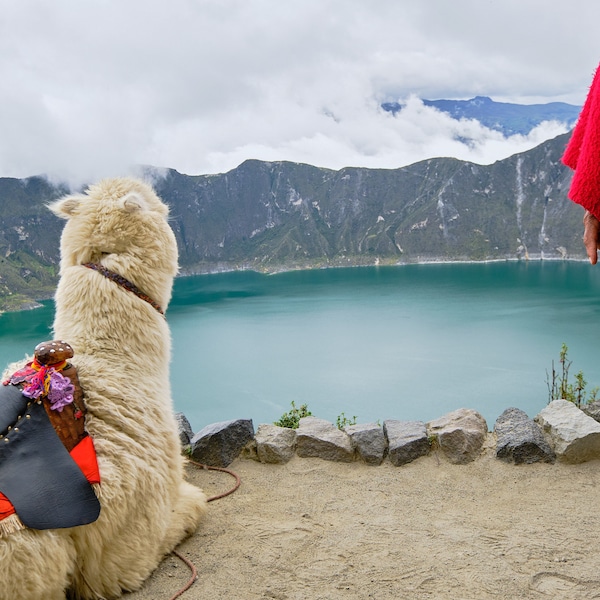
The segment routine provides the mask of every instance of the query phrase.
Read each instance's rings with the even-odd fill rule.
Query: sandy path
[[[470,465],[454,466],[434,454],[399,468],[386,463],[378,467],[296,458],[286,465],[266,465],[239,459],[230,466],[242,477],[242,487],[233,495],[210,504],[210,513],[195,535],[178,549],[195,563],[200,574],[197,583],[180,598],[210,600],[403,599],[570,599],[600,598],[600,517],[598,513],[600,473],[600,460],[578,465],[507,465],[488,452]],[[127,600],[167,600],[188,580],[189,570],[175,558],[168,556],[141,591],[126,596]],[[227,475],[190,469],[190,480],[212,494],[226,490],[232,481]]]

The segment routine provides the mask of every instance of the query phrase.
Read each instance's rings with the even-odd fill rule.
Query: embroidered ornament
[[[18,383],[25,383],[21,393],[28,398],[37,399],[44,396],[48,398],[51,409],[61,412],[65,406],[72,403],[74,399],[73,393],[74,387],[69,378],[62,375],[57,369],[65,367],[61,363],[58,367],[41,365],[35,359],[24,368],[14,374],[5,384],[10,383],[14,385]]]
[[[52,409],[62,413],[63,408],[73,402],[74,398],[73,394],[74,390],[74,387],[69,378],[64,376],[60,372],[53,371],[50,375],[49,388],[47,396]]]

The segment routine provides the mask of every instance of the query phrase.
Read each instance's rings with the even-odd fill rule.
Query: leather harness
[[[52,407],[46,394],[36,398],[24,394],[27,368],[16,373],[0,387],[0,491],[12,504],[23,525],[36,529],[47,529],[71,527],[87,524],[96,520],[100,512],[100,504],[92,486],[70,454],[71,450],[88,435],[85,430],[85,406],[75,367],[67,363],[61,371],[73,385],[73,400],[59,411]],[[63,364],[65,355],[74,356],[69,345],[62,342],[45,342],[36,346],[36,359],[50,367],[57,351],[54,347],[59,346],[61,350],[60,359]]]
[[[71,346],[64,341],[54,340],[36,345],[34,360],[0,385],[0,501],[2,496],[10,502],[20,521],[15,528],[6,527],[4,533],[26,526],[35,529],[67,528],[91,523],[99,517],[100,505],[94,489],[70,453],[88,435],[85,429],[85,406],[75,367],[66,361],[74,355]],[[158,312],[164,316],[161,306],[127,279],[98,263],[87,263],[81,266],[94,270],[150,304]],[[59,371],[58,384],[69,388],[68,399],[54,405],[51,397],[52,376]],[[34,395],[30,387],[37,387]],[[0,519],[0,536],[3,531]],[[36,369],[40,373],[36,380]]]

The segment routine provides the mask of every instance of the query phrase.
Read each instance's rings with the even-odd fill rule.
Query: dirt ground
[[[296,457],[286,465],[267,465],[239,458],[230,467],[243,479],[240,489],[232,495],[210,503],[208,515],[196,533],[177,549],[198,568],[198,581],[180,598],[210,600],[308,600],[425,599],[484,600],[489,598],[575,600],[600,597],[600,516],[599,509],[600,460],[577,465],[553,464],[513,465],[497,460],[489,447],[479,459],[467,465],[451,465],[436,453],[399,468],[387,462],[376,468],[359,463],[345,464]],[[189,580],[190,569],[170,554],[139,592],[126,595],[125,600],[168,600]],[[189,479],[212,495],[230,488],[234,480],[226,474],[189,468]]]

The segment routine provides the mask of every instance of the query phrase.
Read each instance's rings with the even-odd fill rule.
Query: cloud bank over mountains
[[[419,98],[468,98],[483,94],[496,100],[525,103],[559,101],[582,104],[597,61],[597,24],[600,20],[600,4],[577,0],[556,7],[545,0],[474,1],[470,0],[382,0],[376,4],[363,0],[312,0],[291,4],[268,0],[177,0],[167,3],[156,0],[108,0],[92,4],[58,0],[50,4],[32,0],[7,0],[0,23],[0,129],[0,176],[24,177],[42,173],[74,183],[128,171],[132,165],[145,164],[174,168],[189,175],[229,171],[247,158],[297,161],[335,169],[347,166],[394,168],[432,157],[449,156],[488,164],[566,131],[559,123],[545,123],[526,136],[505,137],[472,121],[457,121],[421,103]],[[382,101],[402,101],[407,107],[395,117],[381,109]]]

